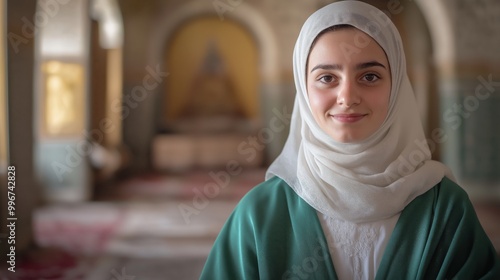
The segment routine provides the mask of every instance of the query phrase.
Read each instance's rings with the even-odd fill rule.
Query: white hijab
[[[297,93],[292,115],[290,132],[282,152],[267,170],[266,179],[277,176],[286,181],[298,195],[318,211],[329,217],[338,218],[358,223],[385,219],[401,212],[408,203],[440,182],[445,175],[453,178],[448,168],[441,163],[431,160],[431,155],[421,123],[413,91],[406,72],[406,63],[401,38],[396,28],[383,12],[368,4],[356,1],[342,1],[327,5],[310,16],[303,26],[295,46],[293,57],[293,68]],[[388,116],[379,129],[367,139],[356,143],[344,143],[336,142],[319,127],[312,115],[306,89],[306,64],[312,42],[321,31],[331,26],[340,24],[351,25],[371,36],[384,50],[387,56],[391,71],[392,84]]]

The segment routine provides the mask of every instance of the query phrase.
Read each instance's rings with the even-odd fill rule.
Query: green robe
[[[327,242],[315,209],[305,202],[280,178],[274,177],[251,190],[240,202],[223,227],[209,255],[200,279],[337,279],[328,248]],[[391,236],[376,274],[377,279],[500,279],[500,260],[479,222],[467,194],[457,185],[445,177],[439,184],[415,199],[403,210]]]

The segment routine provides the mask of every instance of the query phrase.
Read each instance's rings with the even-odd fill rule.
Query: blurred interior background
[[[215,237],[239,199],[251,188],[263,180],[266,168],[279,153],[286,138],[295,92],[292,68],[292,51],[302,24],[312,12],[333,1],[233,0],[0,0],[0,128],[1,224],[0,235],[2,279],[193,279],[197,279]],[[407,57],[408,72],[413,85],[433,157],[446,163],[472,198],[480,219],[496,248],[500,251],[500,11],[500,2],[493,0],[473,1],[429,0],[366,0],[388,14],[401,32]],[[15,217],[15,273],[7,271],[10,248],[8,241],[12,233],[4,224],[8,217]],[[15,166],[15,196],[8,193],[8,166]],[[13,214],[8,211],[8,200],[16,202]]]

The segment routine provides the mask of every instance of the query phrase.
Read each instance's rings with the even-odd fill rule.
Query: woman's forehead
[[[347,64],[372,59],[380,60],[384,64],[388,64],[387,58],[385,53],[381,46],[370,36],[356,28],[342,28],[344,29],[329,30],[320,34],[315,41],[310,51],[308,61],[311,62],[331,62]],[[313,67],[313,65],[309,65],[309,67]]]

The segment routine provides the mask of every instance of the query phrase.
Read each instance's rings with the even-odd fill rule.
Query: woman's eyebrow
[[[343,66],[339,64],[319,64],[312,68],[311,73],[315,70],[319,69],[328,70],[343,70]],[[385,69],[387,68],[383,64],[376,61],[371,61],[362,63],[356,65],[355,69],[358,70],[364,69],[372,67],[381,67]]]
[[[309,72],[313,73],[312,72],[317,69],[330,70],[341,70],[344,68],[341,65],[337,64],[319,64],[312,68],[313,69]]]
[[[382,64],[376,61],[370,61],[368,62],[357,64],[355,69],[358,70],[359,70],[372,67],[377,67],[375,66],[381,67],[385,69],[387,68]]]

